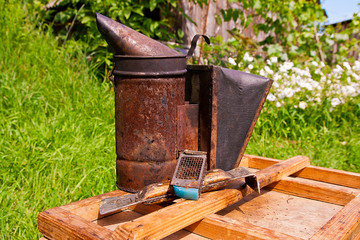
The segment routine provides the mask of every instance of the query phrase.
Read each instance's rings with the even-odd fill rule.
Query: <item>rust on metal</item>
[[[205,151],[207,155],[207,163],[208,169],[220,168],[224,170],[229,170],[238,166],[267,94],[271,85],[271,80],[257,76],[215,66],[186,66],[187,60],[192,55],[197,44],[197,40],[202,36],[208,44],[210,39],[203,35],[196,35],[191,42],[191,47],[186,56],[126,26],[100,14],[96,14],[98,28],[114,53],[113,68],[111,72],[115,93],[115,113],[117,168],[117,185],[120,189],[133,192],[138,191],[147,185],[170,180],[175,169],[178,153],[186,149]]]
[[[170,181],[175,169],[177,163],[176,159],[169,161],[162,162],[150,161],[145,161],[141,162],[137,161],[132,161],[117,159],[116,163],[117,187],[121,190],[129,192],[136,192],[153,183],[158,183],[163,182]]]
[[[190,104],[186,103],[185,105],[179,105],[177,108],[177,130],[176,134],[177,140],[176,142],[178,151],[182,151],[188,149],[193,149],[198,150],[198,128],[199,120],[198,122],[199,104]]]
[[[179,157],[175,171],[173,175],[172,180],[170,184],[181,187],[192,188],[197,188],[201,193],[202,182],[205,175],[206,169],[206,152],[190,151],[185,152],[181,152]]]
[[[146,36],[126,26],[103,15],[96,13],[97,27],[100,32],[107,42],[111,50],[116,54],[138,56],[182,56],[182,54],[166,46],[161,43]]]
[[[191,48],[187,55],[183,55],[172,49],[133,30],[115,21],[100,14],[96,14],[98,28],[115,54],[113,68],[111,72],[115,93],[115,114],[117,169],[117,185],[120,189],[132,192],[137,191],[152,183],[165,181],[170,179],[174,171],[178,152],[186,147],[197,149],[197,130],[198,123],[197,106],[185,105],[185,76],[187,59],[193,54],[198,38],[203,35],[196,35],[193,40]],[[176,132],[183,132],[179,137]],[[208,37],[203,36],[208,43]],[[182,111],[180,116],[177,110]],[[186,128],[192,126],[191,130]]]
[[[169,78],[161,78],[157,79],[151,78],[147,79],[141,78],[124,78],[118,79],[115,74],[115,90],[116,150],[118,158],[135,161],[168,161],[176,159],[176,123],[177,105],[184,105],[184,78],[179,77]]]

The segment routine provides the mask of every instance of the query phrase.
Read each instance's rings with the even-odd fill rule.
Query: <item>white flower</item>
[[[259,73],[260,76],[266,76],[266,74],[264,70],[265,69],[261,69]]]
[[[269,95],[268,93],[267,100],[271,101],[275,101],[276,99],[276,97],[272,94],[270,93]]]
[[[294,92],[294,90],[290,88],[285,88],[283,92],[284,96],[290,98],[293,96]]]
[[[342,66],[336,65],[336,68],[331,71],[335,74],[340,74],[344,71],[343,68],[340,67]]]
[[[277,73],[276,72],[273,76],[273,80],[276,81],[280,80],[281,79],[281,75]]]
[[[352,72],[352,76],[356,81],[360,81],[360,75],[358,75]]]
[[[303,101],[302,100],[299,104],[299,108],[304,109],[307,107],[307,103]]]
[[[317,62],[313,61],[310,63],[316,67],[320,66],[319,65]]]
[[[247,51],[244,55],[243,60],[245,61],[252,62],[254,58],[252,56],[251,57]]]
[[[251,64],[249,64],[248,67],[248,69],[251,69],[249,70],[253,69],[253,65]]]
[[[272,88],[276,88],[275,89],[279,87],[280,86],[277,82],[273,82],[272,86],[274,87]]]
[[[319,65],[316,61],[312,61],[312,63],[311,64],[316,67],[320,66]]]
[[[272,70],[267,66],[266,65],[264,69],[268,74],[273,75],[274,74],[273,70]]]
[[[323,67],[326,65],[322,62],[320,62],[320,66]]]
[[[344,62],[343,65],[347,70],[351,70],[351,67],[348,62]]]
[[[278,58],[276,57],[271,57],[270,60],[271,63],[277,63],[278,62]]]
[[[336,106],[341,104],[341,100],[340,102],[339,98],[333,98],[331,101],[331,105],[332,107],[336,107]]]
[[[349,86],[342,86],[341,89],[342,93],[346,96],[356,96],[356,90],[353,86],[347,85]]]
[[[323,76],[324,75],[321,70],[322,69],[318,68],[315,70],[315,74],[318,74]]]
[[[237,65],[234,58],[229,57],[228,62],[233,65],[236,66]]]
[[[356,71],[360,71],[360,61],[355,61],[354,63],[353,70]]]
[[[280,102],[276,102],[275,106],[277,107],[281,107],[281,103]]]
[[[286,72],[291,69],[294,65],[292,62],[285,62],[280,66],[279,71],[282,72]]]

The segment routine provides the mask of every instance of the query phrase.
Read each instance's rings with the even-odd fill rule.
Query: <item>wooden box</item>
[[[125,211],[108,216],[99,216],[100,199],[127,194],[119,190],[107,193],[62,206],[53,208],[40,213],[38,219],[38,227],[45,239],[195,239],[332,239],[360,239],[360,174],[308,165],[292,169],[289,177],[278,171],[271,184],[261,190],[261,195],[245,190],[227,189],[203,194],[201,198],[197,201],[179,199],[174,203],[168,206],[138,204]],[[265,169],[285,161],[249,155],[245,155],[240,165],[254,170]]]

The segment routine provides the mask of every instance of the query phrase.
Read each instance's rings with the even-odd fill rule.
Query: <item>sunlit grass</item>
[[[0,239],[38,239],[40,235],[37,229],[37,214],[44,210],[103,193],[115,189],[115,155],[114,104],[113,91],[110,84],[95,78],[91,72],[83,50],[75,45],[70,49],[60,45],[50,32],[36,30],[28,19],[31,15],[25,8],[9,1],[0,0],[0,18],[3,22],[0,26],[0,89],[1,97],[0,120],[0,154],[1,158],[0,169]],[[340,106],[330,113],[328,106],[304,109],[277,108],[267,102],[248,146],[247,153],[283,159],[300,154],[310,156],[312,164],[360,172],[359,146],[360,142],[360,107],[358,98],[352,102]]]
[[[1,146],[0,153],[1,158],[0,169],[0,202],[1,206],[0,221],[0,239],[38,239],[40,236],[37,229],[37,215],[40,211],[115,189],[115,159],[113,94],[110,85],[97,79],[88,71],[89,67],[81,50],[59,47],[57,40],[49,33],[41,33],[25,19],[23,10],[16,4],[0,2],[0,17],[3,21],[0,28],[0,86],[1,98],[0,121],[1,133],[0,142]]]
[[[352,171],[360,173],[360,99],[354,99],[353,101],[337,107],[334,111],[329,111],[330,107],[323,103],[323,107],[310,107],[305,110],[292,108],[277,108],[267,101],[265,108],[261,114],[249,143],[246,153],[276,158],[281,159],[285,159],[295,155],[305,155],[311,158],[311,164],[315,165]]]

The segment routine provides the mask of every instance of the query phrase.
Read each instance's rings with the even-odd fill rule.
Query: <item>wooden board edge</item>
[[[299,240],[299,238],[258,226],[253,225],[249,223],[216,214],[210,214],[205,218],[183,229],[188,231],[210,239],[257,239],[261,240],[265,239],[270,240],[270,239]],[[147,214],[158,210],[162,208],[161,206],[157,205],[146,205],[140,204],[132,210],[141,214]]]
[[[300,178],[287,177],[283,179],[266,187],[268,189],[288,194],[311,199],[344,206],[357,196],[360,192],[360,190],[348,188],[341,186]]]
[[[89,240],[109,239],[112,234],[112,231],[80,217],[74,214],[59,207],[56,207],[39,213],[38,218],[38,229],[43,236],[50,239],[91,239]]]
[[[96,196],[81,200],[65,205],[59,207],[62,209],[70,212],[89,221],[93,221],[103,217],[105,217],[108,215],[100,215],[99,213],[99,209],[101,200],[107,198],[111,197],[120,196],[128,193],[125,192],[120,190],[117,190],[113,191]]]
[[[353,199],[332,218],[315,234],[309,239],[314,240],[343,239],[360,239],[360,195],[359,195]]]
[[[360,173],[356,173],[340,170],[321,167],[315,166],[309,166],[294,174],[292,176],[304,178],[319,181],[335,184],[348,187],[360,189]],[[261,169],[265,168],[282,161],[277,159],[262,157],[252,155],[244,154],[243,160],[248,168],[252,168]]]
[[[268,240],[272,239],[283,240],[301,240],[299,238],[258,226],[242,221],[233,219],[228,217],[222,216],[215,214],[211,214],[204,219],[185,228],[186,230],[211,239],[251,239]]]

